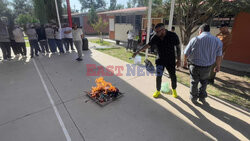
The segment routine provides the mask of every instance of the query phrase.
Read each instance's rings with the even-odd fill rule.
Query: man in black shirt
[[[171,79],[172,87],[172,94],[176,99],[177,95],[176,89],[177,85],[176,72],[175,66],[179,67],[180,65],[180,42],[178,37],[175,32],[171,32],[165,29],[165,25],[162,23],[158,23],[155,28],[156,36],[154,36],[150,42],[141,49],[138,51],[134,53],[133,57],[135,57],[139,52],[151,47],[151,46],[155,45],[157,49],[158,56],[156,60],[157,75],[156,82],[157,91],[153,94],[153,97],[157,98],[160,94],[161,84],[162,80],[162,76],[165,68],[167,69]],[[177,56],[177,60],[176,62],[175,52],[175,48],[176,47]]]
[[[49,53],[49,49],[47,40],[45,30],[44,25],[37,24],[36,28],[37,36],[38,34],[38,39],[40,46],[42,50],[42,52],[44,55],[46,50],[46,53]]]

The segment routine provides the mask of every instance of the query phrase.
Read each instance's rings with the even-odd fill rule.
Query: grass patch
[[[90,41],[90,42],[98,44],[102,46],[110,46],[112,44],[109,42],[105,41],[101,42],[100,39],[93,39],[88,41]]]
[[[99,49],[95,49],[97,50],[112,56],[120,59],[127,62],[132,64],[133,62],[134,64],[134,60],[132,59],[131,58],[133,54],[132,52],[127,52],[125,48],[121,47],[114,47],[116,48],[111,48]],[[154,64],[155,62],[155,58],[151,56],[150,55],[148,59]],[[138,54],[142,57],[142,61],[145,60],[145,54],[143,53]]]
[[[240,92],[240,87],[238,88],[222,88],[225,87],[219,84],[218,83],[219,87],[217,85],[217,87],[209,85],[207,87],[207,91],[209,94],[219,98],[223,100],[231,102],[247,108],[249,109],[250,107],[250,102],[247,98],[243,98],[243,97],[237,94],[238,93]],[[127,62],[129,63],[133,63],[133,59],[130,59],[133,53],[131,52],[126,52],[126,49],[122,47],[117,47],[115,48],[111,48],[99,49],[95,49],[97,50],[104,53],[122,60]],[[176,73],[177,77],[177,81],[182,84],[188,87],[190,87],[190,78],[189,74],[186,73],[181,71],[177,71]],[[148,60],[149,59],[155,66],[155,57],[149,56]],[[141,57],[142,57],[142,61],[145,60],[145,55],[144,53],[140,53]],[[243,78],[248,81],[250,80],[250,78],[246,76]],[[243,92],[242,95],[244,95]]]

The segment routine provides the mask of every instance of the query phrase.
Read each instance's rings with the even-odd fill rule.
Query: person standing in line
[[[78,28],[76,24],[73,24],[73,28],[72,32],[74,43],[76,47],[78,54],[78,58],[75,60],[79,61],[82,61],[82,42],[83,34],[82,29]]]
[[[223,25],[222,23],[219,27],[220,31],[221,32],[217,34],[216,37],[217,37],[222,41],[223,45],[222,52],[224,58],[227,49],[228,49],[232,42],[232,35],[229,31],[228,28],[228,24],[224,23]],[[214,84],[214,80],[216,75],[216,72],[213,71],[216,66],[216,62],[215,65],[214,63],[210,71],[209,85],[210,84]]]
[[[11,60],[11,55],[10,42],[10,38],[7,27],[7,19],[2,19],[4,18],[0,19],[0,46],[2,51],[3,57],[3,59],[4,61]]]
[[[56,52],[56,48],[55,37],[55,32],[51,25],[49,24],[48,24],[45,29],[46,37],[48,40],[48,45],[49,43],[50,50],[52,53],[53,54],[57,53]]]
[[[146,40],[147,34],[146,29],[144,29],[143,28],[142,33],[141,37],[142,35],[141,40],[142,38],[141,42],[141,45],[145,45],[146,44]]]
[[[64,54],[65,53],[63,49],[62,34],[62,29],[57,26],[55,28],[55,42],[60,52],[60,54]]]
[[[68,53],[69,49],[69,44],[71,47],[71,51],[74,51],[73,42],[72,28],[67,24],[66,23],[66,28],[64,30],[64,36],[66,43],[66,50]]]
[[[210,27],[208,24],[204,24],[200,26],[199,31],[199,36],[192,38],[184,51],[184,65],[188,65],[190,73],[190,97],[191,101],[195,104],[197,104],[197,100],[199,97],[199,101],[200,101],[204,104],[206,103],[205,99],[207,96],[206,87],[207,89],[207,84],[209,76],[209,73],[212,65],[216,62],[216,66],[214,69],[215,72],[219,72],[222,58],[222,42],[216,37],[210,34]],[[198,85],[200,82],[200,86],[198,90]]]
[[[176,65],[178,69],[179,65],[180,67],[180,42],[178,36],[174,33],[165,29],[165,25],[162,23],[158,23],[155,28],[156,36],[153,37],[150,42],[141,49],[133,54],[133,58],[141,51],[142,51],[153,46],[154,44],[157,49],[158,56],[156,60],[157,77],[156,78],[156,91],[153,95],[154,98],[156,98],[161,94],[160,92],[162,80],[162,76],[164,71],[164,68],[166,68],[169,74],[171,79],[172,89],[172,95],[174,98],[178,97],[176,90],[177,86],[176,69]],[[175,51],[175,46],[177,46],[177,60],[176,62]]]
[[[11,32],[13,33],[16,44],[18,46],[19,50],[19,52],[23,55],[21,56],[26,57],[27,53],[25,42],[24,37],[23,30],[18,26],[20,25],[15,25],[15,29]]]
[[[38,53],[40,49],[38,43],[38,36],[36,32],[35,27],[33,24],[27,24],[27,26],[26,35],[28,36],[31,50],[30,53],[31,51],[31,58],[35,57],[34,56],[34,49],[35,51],[35,55],[38,56],[39,56]]]
[[[36,29],[37,34],[38,36],[38,40],[42,51],[41,51],[44,56],[46,51],[47,54],[50,53],[47,40],[46,35],[46,34],[45,30],[44,25],[37,24]]]
[[[65,51],[68,52],[70,51],[68,51],[69,49],[67,51],[67,44],[65,36],[65,33],[64,33],[66,29],[67,25],[65,22],[63,25],[62,23],[62,40],[64,47]]]
[[[127,31],[128,36],[127,40],[128,38],[128,41],[126,51],[131,50],[132,50],[133,41],[134,35],[132,31],[130,30]]]
[[[21,53],[20,48],[21,47],[17,46],[17,42],[16,42],[12,31],[15,29],[15,25],[10,25],[8,26],[8,30],[10,37],[10,41],[12,42],[10,42],[12,50],[13,50],[15,57],[19,58],[17,57],[19,57]]]

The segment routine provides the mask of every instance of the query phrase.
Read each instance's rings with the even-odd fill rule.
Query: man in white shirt
[[[74,44],[75,44],[78,54],[78,58],[75,60],[79,61],[82,61],[82,42],[83,34],[82,29],[78,28],[76,24],[73,24],[73,28],[72,32]]]
[[[73,43],[72,30],[71,26],[70,28],[68,24],[65,25],[67,26],[64,30],[64,36],[66,44],[66,51],[69,51],[69,44],[71,47],[72,52],[74,50]]]
[[[31,58],[35,57],[34,56],[34,49],[35,51],[35,55],[38,56],[39,56],[38,53],[40,50],[38,42],[38,36],[36,32],[35,28],[33,24],[27,24],[27,28],[26,33],[29,39],[30,45]]]
[[[132,47],[134,35],[132,31],[130,30],[127,32],[128,36],[128,42],[126,50],[128,51],[129,49],[132,50]]]
[[[56,45],[58,48],[60,52],[60,54],[61,54],[65,53],[63,49],[62,36],[62,29],[57,26],[55,28],[55,41]]]
[[[53,55],[56,51],[56,47],[55,38],[55,32],[51,25],[49,24],[47,25],[46,26],[45,30],[46,36],[47,40],[48,38],[48,43],[51,51]]]
[[[14,36],[14,39],[18,48],[19,48],[20,52],[22,55],[23,56],[25,57],[27,52],[26,48],[25,43],[23,32],[23,30],[17,25],[15,25],[15,29],[12,31]]]
[[[9,33],[7,27],[7,20],[5,19],[0,19],[0,47],[2,51],[3,57],[3,59],[4,61],[12,59],[11,58],[11,53],[10,42],[10,38]]]

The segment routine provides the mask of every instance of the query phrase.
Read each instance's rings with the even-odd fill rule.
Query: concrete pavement
[[[155,76],[127,76],[127,63],[120,60],[94,50],[84,52],[83,62],[75,62],[76,53],[48,56],[41,56],[34,59],[36,63],[50,95],[53,100],[64,125],[72,141],[142,141],[183,140],[250,140],[249,112],[210,96],[207,101],[211,106],[196,106],[191,103],[188,98],[189,88],[179,84],[177,90],[179,98],[175,99],[168,95],[163,95],[156,99],[152,98],[152,94],[155,90]],[[47,140],[60,141],[67,140],[57,115],[48,97],[47,93],[32,60],[27,60],[4,62],[0,62],[0,141],[42,141]],[[88,98],[83,91],[89,91],[95,84],[95,79],[100,76],[87,76],[86,64],[94,64],[98,66],[118,66],[123,67],[122,76],[104,76],[104,79],[112,83],[125,93],[123,97],[112,103],[104,107],[99,106]],[[168,78],[164,77],[163,81],[168,81],[170,82]],[[115,74],[119,71],[114,69]]]

